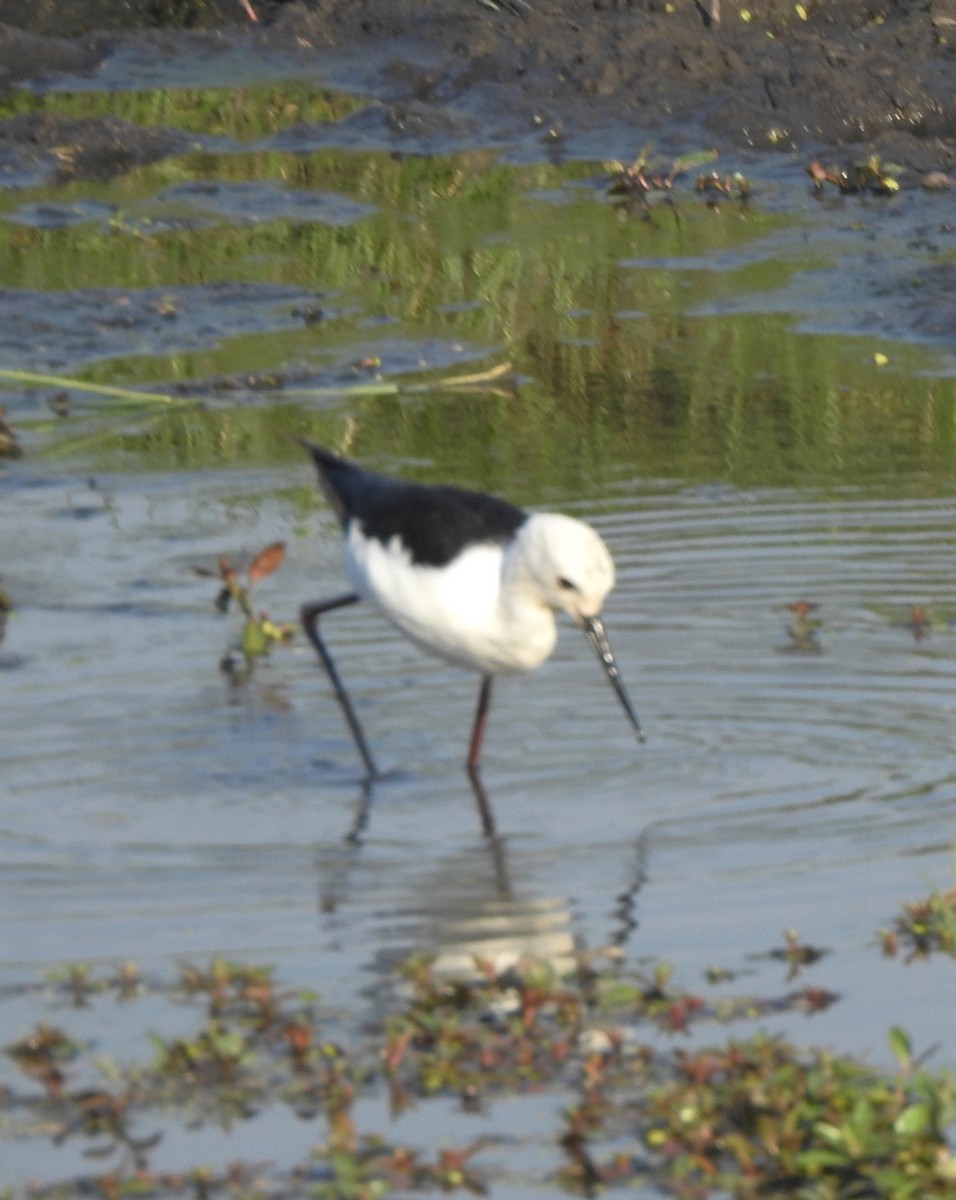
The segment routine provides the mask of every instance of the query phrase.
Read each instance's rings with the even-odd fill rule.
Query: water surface
[[[59,419],[46,406],[52,391],[9,384],[3,402],[28,451],[0,473],[0,576],[15,605],[0,652],[0,910],[0,1041],[22,1037],[35,1015],[16,987],[67,961],[106,965],[133,959],[155,974],[214,955],[272,963],[287,984],[316,989],[343,1038],[390,1003],[395,961],[425,948],[463,965],[477,948],[569,961],[575,950],[616,943],[637,960],[668,960],[688,988],[713,964],[744,973],[748,990],[785,991],[784,968],[754,953],[779,945],[787,928],[832,951],[805,978],[842,996],[825,1014],[768,1016],[762,1027],[887,1062],[886,1029],[899,1022],[950,1067],[955,1053],[939,1002],[940,966],[883,961],[875,937],[907,900],[949,883],[956,791],[951,750],[956,637],[949,624],[956,495],[952,359],[902,326],[905,296],[840,310],[820,298],[849,262],[892,278],[919,264],[889,247],[900,220],[934,220],[936,197],[908,196],[870,220],[877,248],[861,254],[850,208],[833,220],[809,199],[786,203],[772,176],[760,201],[714,213],[689,191],[647,219],[612,209],[597,182],[598,161],[510,165],[488,150],[406,161],[335,134],[345,111],[296,87],[297,145],[210,117],[199,149],[104,182],[67,180],[0,194],[1,365],[171,393],[177,403],[127,407],[75,390]],[[217,584],[191,570],[286,540],[287,562],[256,589],[256,606],[293,621],[301,603],[343,588],[337,531],[292,436],[306,433],[407,478],[455,480],[589,519],[606,538],[620,569],[606,615],[613,646],[649,736],[639,747],[578,631],[564,628],[555,657],[537,673],[496,688],[483,775],[501,838],[486,838],[462,763],[477,681],[413,651],[367,609],[330,616],[327,633],[387,777],[368,793],[330,690],[300,636],[236,685],[217,666],[239,626],[213,609]],[[554,1160],[541,1127],[562,1105],[550,1096],[472,1119],[529,1130],[519,1174],[539,1181]],[[4,1148],[0,1187],[84,1169],[75,1149],[40,1151],[30,1140]],[[322,1132],[267,1114],[242,1136],[244,1158],[303,1154]],[[237,1157],[234,1140],[171,1130],[153,1160],[158,1170]],[[174,92],[126,99],[125,119],[195,125],[198,100],[176,107]],[[91,1029],[135,1054],[140,1015],[127,1022],[90,1017]],[[509,362],[505,381],[459,389],[443,381]],[[815,603],[813,635],[794,635],[794,602]],[[934,626],[921,639],[907,626],[913,604],[929,608]],[[448,1140],[477,1126],[444,1112]],[[400,1136],[428,1136],[413,1114]],[[370,1125],[389,1122],[369,1101]]]

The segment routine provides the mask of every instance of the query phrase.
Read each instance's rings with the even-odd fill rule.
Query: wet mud
[[[614,117],[667,137],[678,131],[728,147],[838,154],[851,161],[876,153],[907,166],[915,184],[921,172],[952,169],[956,142],[956,0],[599,0],[251,0],[259,22],[253,24],[240,0],[5,0],[0,16],[0,87],[87,71],[124,46],[169,57],[184,42],[215,55],[225,41],[252,55],[286,48],[302,55],[317,51],[351,63],[360,84],[392,107],[393,131],[462,119],[463,137],[471,127],[463,112],[483,123],[532,119],[557,132]],[[113,127],[104,138],[74,130],[92,157],[122,155],[123,131]],[[48,131],[28,125],[4,129],[2,138],[42,145]],[[142,131],[128,130],[125,137],[138,143]]]
[[[882,185],[882,164],[889,164],[891,187],[917,193],[931,181],[947,195],[913,196],[897,234],[900,264],[879,266],[876,279],[852,289],[892,298],[899,328],[925,340],[949,339],[956,327],[950,255],[956,220],[947,216],[956,178],[956,0],[583,0],[249,0],[198,0],[5,0],[0,7],[0,98],[15,100],[24,88],[167,88],[199,82],[231,87],[268,77],[320,77],[369,99],[369,105],[328,125],[276,130],[270,145],[292,150],[328,139],[341,146],[429,155],[499,145],[528,158],[566,155],[622,160],[649,144],[656,157],[716,149],[721,173],[739,165],[749,179],[773,178],[798,204],[811,186],[806,171],[816,164],[821,199],[840,205],[839,179],[857,179],[862,166]],[[15,103],[0,124],[0,182],[14,189],[62,179],[106,179],[185,151],[197,143],[180,129],[133,125],[110,115],[79,118],[54,111],[20,111]],[[855,214],[869,228],[892,201],[881,197]]]

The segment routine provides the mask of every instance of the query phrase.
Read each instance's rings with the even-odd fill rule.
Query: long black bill
[[[598,616],[582,618],[582,626],[589,642],[603,666],[606,674],[620,701],[622,706],[640,741],[644,741],[645,737],[638,718],[622,681],[602,623]]]

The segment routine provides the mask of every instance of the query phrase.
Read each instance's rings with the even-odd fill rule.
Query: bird
[[[319,617],[362,600],[371,601],[390,623],[418,647],[450,663],[479,673],[481,681],[465,766],[474,777],[479,770],[494,677],[501,674],[524,673],[542,665],[557,643],[557,615],[565,613],[580,627],[598,659],[639,741],[645,736],[619,673],[600,615],[615,578],[613,559],[601,536],[586,523],[563,514],[527,511],[497,496],[452,485],[411,482],[376,473],[313,442],[302,440],[317,469],[319,487],[341,524],[350,591],[301,607],[302,626],[323,664],[370,780],[379,776],[363,730],[319,629]]]

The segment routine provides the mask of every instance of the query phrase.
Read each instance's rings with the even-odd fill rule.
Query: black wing
[[[506,501],[487,494],[446,485],[432,486],[400,481],[365,470],[312,443],[304,443],[312,454],[319,472],[322,489],[345,526],[352,520],[358,520],[364,534],[385,543],[398,536],[416,565],[443,567],[471,544],[502,543],[510,539],[528,517],[524,511]]]

